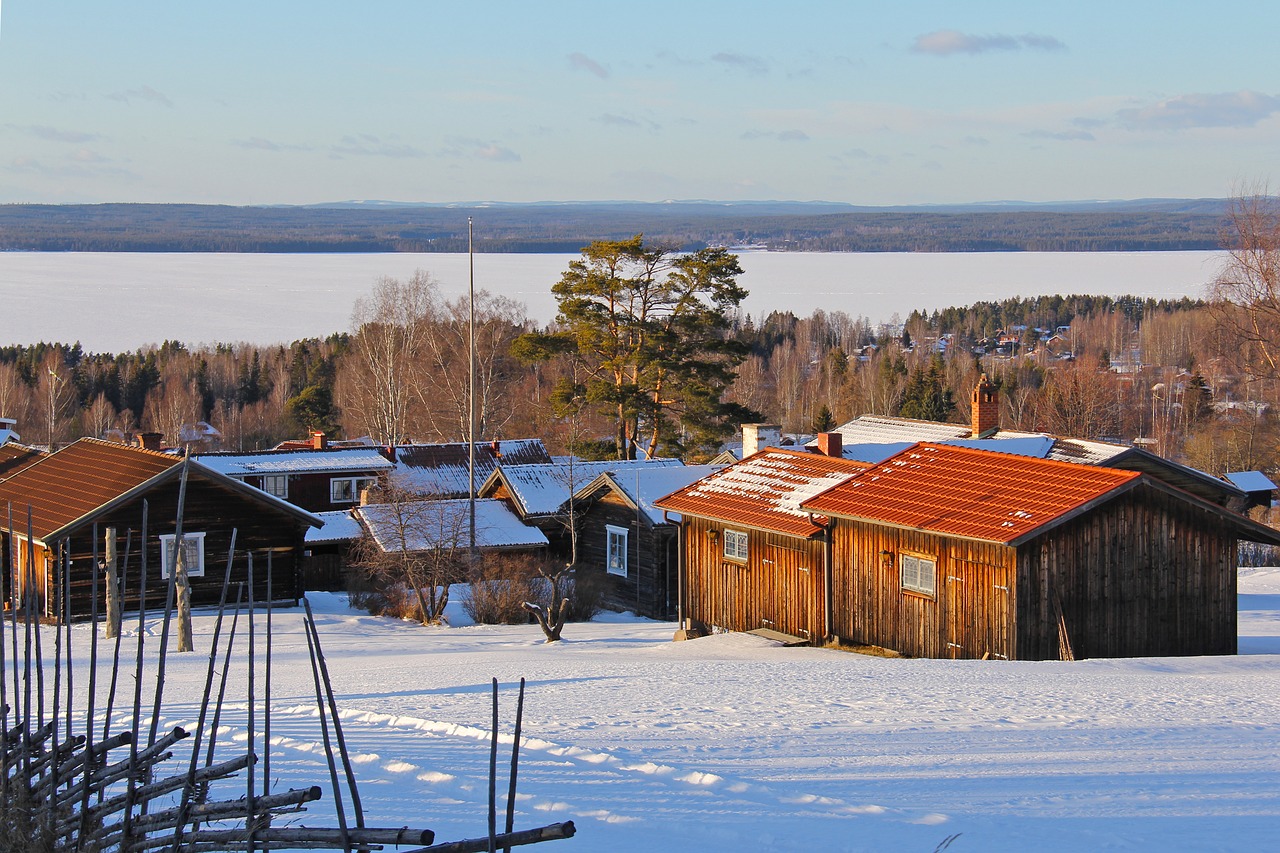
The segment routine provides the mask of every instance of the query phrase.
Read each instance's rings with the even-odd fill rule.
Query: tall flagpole
[[[476,418],[475,392],[476,388],[475,323],[474,253],[473,255],[472,218],[468,216],[469,297],[469,353],[468,436],[469,512],[469,561],[474,565],[477,547],[476,538],[476,494],[475,471],[475,440]]]

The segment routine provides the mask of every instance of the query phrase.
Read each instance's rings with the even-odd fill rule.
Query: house
[[[401,552],[462,551],[469,549],[471,524],[469,499],[446,499],[409,501],[397,504],[370,504],[359,507],[353,514],[369,533],[376,545],[385,553]],[[521,522],[503,501],[478,499],[475,503],[475,519],[476,547],[486,552],[543,551],[548,540],[540,531]]]
[[[480,497],[504,500],[523,523],[539,528],[550,541],[552,552],[567,558],[571,550],[568,533],[574,509],[570,502],[577,491],[607,471],[621,472],[654,467],[680,467],[684,464],[678,459],[661,458],[657,459],[587,461],[574,458],[552,462],[496,467],[476,492]]]
[[[315,513],[342,511],[359,504],[361,492],[378,482],[379,477],[387,475],[395,466],[379,449],[365,446],[331,447],[322,445],[306,449],[270,450],[244,453],[224,452],[200,454],[193,457],[205,467],[258,488],[278,498]]]
[[[15,419],[4,417],[0,417],[0,447],[10,442],[16,442],[20,441],[20,435],[15,431],[16,423]]]
[[[832,640],[883,647],[911,656],[1028,659],[1234,653],[1236,645],[1236,547],[1239,539],[1280,545],[1279,532],[1147,474],[922,442],[882,462],[838,477],[820,467],[799,478],[777,451],[768,451],[656,501],[657,506],[682,513],[681,530],[686,582],[683,617],[709,629],[748,630],[765,626],[817,642]],[[824,467],[843,460],[814,455]]]
[[[816,515],[800,507],[803,501],[857,475],[869,466],[857,461],[794,450],[768,448],[653,502],[656,508],[678,514],[684,577],[677,600],[681,628],[689,621],[709,629],[743,631],[766,628],[818,642],[826,635],[826,529]]]
[[[44,451],[20,444],[14,441],[0,443],[0,480],[14,475],[47,455]]]
[[[1222,478],[1248,495],[1245,511],[1256,507],[1270,508],[1273,504],[1277,485],[1261,471],[1226,472]]]
[[[233,535],[236,549],[231,574],[232,584],[249,580],[245,551],[257,555],[253,594],[260,600],[266,598],[268,565],[271,570],[272,595],[278,600],[295,600],[299,594],[296,571],[305,529],[323,523],[315,515],[194,461],[137,447],[83,437],[0,481],[0,554],[5,579],[16,576],[20,602],[30,600],[41,615],[55,618],[64,613],[59,595],[60,560],[68,561],[71,619],[85,618],[91,611],[94,560],[104,555],[107,530],[115,530],[121,554],[131,552],[130,562],[121,569],[125,576],[124,609],[137,609],[140,602],[139,568],[144,567],[150,607],[163,601],[184,473],[183,536],[194,605],[218,601]]]
[[[593,575],[605,583],[603,601],[608,608],[663,620],[675,618],[678,595],[678,514],[669,514],[654,506],[654,500],[724,468],[721,464],[680,466],[637,466],[624,471],[612,470],[604,472],[577,491],[577,573]]]
[[[826,636],[893,649],[911,656],[1022,659],[1230,654],[1236,651],[1236,556],[1238,539],[1280,545],[1280,532],[1141,471],[1095,467],[923,442],[802,503],[802,509],[827,518],[831,582]]]
[[[470,497],[470,452],[468,442],[446,443],[398,445],[392,450],[396,468],[391,476],[392,483],[411,493],[426,498],[444,499]],[[474,443],[474,483],[478,489],[499,467],[535,464],[549,464],[553,461],[541,439],[518,439]]]

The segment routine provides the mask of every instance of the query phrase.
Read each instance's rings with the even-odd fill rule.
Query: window
[[[353,503],[359,500],[360,494],[363,490],[370,487],[376,482],[376,478],[364,477],[353,477],[349,478],[331,478],[331,503]]]
[[[288,485],[289,479],[288,475],[264,475],[261,479],[262,484],[261,489],[267,493],[282,499],[287,499],[288,495]]]
[[[936,561],[923,557],[903,554],[900,558],[901,577],[900,581],[902,589],[933,596],[936,592]]]
[[[723,534],[724,546],[724,558],[742,561],[748,560],[748,532],[730,530],[726,529]]]
[[[606,555],[607,559],[607,573],[617,575],[624,576],[628,575],[627,560],[628,550],[627,546],[628,538],[628,529],[611,525],[606,525],[607,547]]]
[[[182,546],[184,559],[183,560],[188,576],[193,577],[203,576],[205,572],[204,553],[204,544],[205,532],[184,532]],[[169,577],[171,568],[171,561],[173,556],[175,535],[159,535],[161,546],[161,575],[164,579]]]

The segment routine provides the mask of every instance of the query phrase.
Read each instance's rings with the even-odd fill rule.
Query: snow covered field
[[[684,851],[934,850],[957,834],[947,850],[1275,850],[1280,822],[1280,569],[1241,569],[1239,657],[1023,663],[886,659],[818,649],[784,649],[758,638],[732,634],[673,644],[673,625],[615,616],[566,628],[566,642],[545,646],[536,626],[424,628],[349,611],[344,596],[312,595],[370,825],[427,827],[443,840],[485,835],[491,676],[501,681],[502,731],[512,730],[516,682],[528,678],[516,827],[523,828],[572,819],[579,835],[538,850]],[[278,787],[321,785],[327,793],[302,822],[332,826],[327,780],[299,610],[276,612],[271,770]],[[170,657],[164,726],[195,722],[208,652]],[[223,722],[243,750],[245,706],[241,698],[224,712]],[[197,648],[209,641],[213,616],[196,616]],[[499,786],[504,789],[510,737],[499,754]],[[87,627],[75,632],[77,654],[87,651]]]
[[[243,341],[269,344],[348,330],[354,302],[384,276],[406,278],[419,269],[429,272],[449,299],[467,292],[469,268],[466,254],[289,254],[0,252],[0,293],[8,309],[0,314],[0,343],[79,340],[89,351],[121,352],[172,338],[188,344]],[[741,252],[742,284],[750,293],[742,308],[760,319],[773,310],[789,310],[806,317],[819,307],[885,323],[895,312],[905,319],[913,309],[931,310],[1006,297],[1080,293],[1165,298],[1200,297],[1223,265],[1219,252],[935,253],[779,253]],[[531,317],[542,324],[553,319],[557,307],[550,289],[577,254],[482,254],[475,257],[476,286],[525,304]]]

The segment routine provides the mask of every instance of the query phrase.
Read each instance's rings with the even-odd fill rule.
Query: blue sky
[[[1243,184],[1273,180],[1280,146],[1280,5],[1273,2],[789,2],[342,2],[277,0],[209,3],[0,0],[0,202],[171,202],[261,204],[371,199],[436,202],[635,199],[779,199],[891,204],[1108,198],[1227,196]]]

